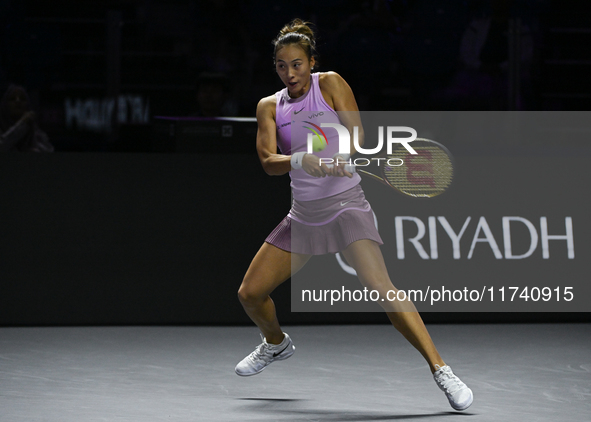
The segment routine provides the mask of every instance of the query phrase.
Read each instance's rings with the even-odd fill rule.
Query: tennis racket
[[[358,173],[363,177],[377,181],[403,194],[417,198],[429,198],[437,196],[446,191],[451,185],[454,173],[454,160],[448,149],[438,142],[422,138],[418,138],[409,144],[418,154],[410,154],[402,144],[395,144],[392,148],[392,153],[369,158],[359,158],[355,160],[357,165],[346,165],[345,170]]]

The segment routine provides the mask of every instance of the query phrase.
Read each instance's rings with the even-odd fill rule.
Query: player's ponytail
[[[315,36],[314,33],[310,27],[310,23],[297,18],[296,18],[281,29],[277,37],[272,41],[275,47],[274,52],[276,56],[278,50],[287,45],[294,44],[298,44],[305,52],[309,60],[317,57]]]

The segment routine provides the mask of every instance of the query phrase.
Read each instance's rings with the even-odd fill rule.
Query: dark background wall
[[[236,292],[250,261],[268,234],[290,209],[290,196],[287,177],[269,177],[261,169],[255,154],[129,154],[65,153],[52,155],[6,154],[0,156],[1,199],[0,219],[0,324],[5,325],[137,324],[240,324],[249,322],[236,297]],[[283,323],[329,323],[386,322],[385,315],[378,313],[290,313],[290,290],[287,282],[273,296]],[[576,321],[589,320],[588,314],[548,313],[459,313],[425,313],[427,322]],[[393,279],[408,282],[413,267],[422,263],[408,260],[394,263]],[[385,196],[382,186],[365,183],[368,196],[377,207],[376,195]],[[381,218],[384,235],[393,214],[376,211]],[[399,212],[408,216],[409,203],[395,196]],[[418,205],[419,213],[432,212],[430,204]],[[564,256],[562,243],[554,248],[554,255]],[[578,252],[584,252],[584,239],[577,238]],[[389,238],[388,255],[393,257],[394,240]],[[219,163],[222,159],[227,163],[221,172]],[[411,200],[411,209],[416,213],[417,205]],[[578,256],[578,264],[584,263],[585,256]],[[458,207],[457,212],[465,214],[465,207]],[[575,216],[576,229],[582,220]],[[482,272],[492,264],[484,262]],[[467,266],[466,261],[455,265]]]
[[[288,179],[265,177],[253,154],[233,156],[234,170],[220,173],[212,161],[221,157],[208,155],[86,154],[73,153],[57,155],[1,155],[2,191],[1,293],[0,320],[5,324],[102,324],[233,323],[244,321],[236,293],[246,268],[266,236],[289,209],[290,201]]]
[[[351,84],[361,110],[588,110],[591,98],[588,74],[590,19],[580,2],[540,0],[439,2],[434,0],[336,1],[295,1],[289,2],[164,0],[90,1],[57,0],[50,2],[0,0],[0,83],[3,89],[14,83],[26,87],[37,122],[55,148],[55,154],[7,153],[0,156],[0,325],[103,324],[226,324],[249,323],[235,296],[245,270],[268,232],[283,218],[290,206],[289,179],[265,176],[254,153],[254,137],[245,131],[239,145],[229,146],[219,133],[180,138],[155,116],[253,116],[258,99],[283,88],[273,69],[271,40],[285,23],[297,16],[313,22],[317,31],[321,71],[336,70]],[[519,38],[506,36],[497,45],[497,65],[474,68],[462,54],[462,45],[482,19],[488,19],[503,5],[508,6],[502,20],[506,28],[518,21]],[[587,314],[465,313],[424,314],[428,322],[537,321],[589,320]],[[287,284],[274,294],[281,320],[287,323],[386,322],[382,314],[290,313]],[[211,151],[237,151],[244,151],[229,158],[235,163],[220,174]],[[517,44],[523,47],[521,56],[509,56],[508,51]],[[215,112],[202,106],[219,100],[221,104]]]

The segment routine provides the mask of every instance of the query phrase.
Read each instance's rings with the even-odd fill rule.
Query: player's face
[[[296,98],[304,94],[308,91],[310,84],[310,74],[315,62],[313,57],[310,61],[304,50],[298,44],[291,44],[283,47],[276,52],[275,63],[276,61],[276,70],[279,76],[288,89],[289,93],[292,98]]]

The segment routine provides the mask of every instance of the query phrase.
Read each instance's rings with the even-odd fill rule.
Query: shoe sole
[[[238,376],[245,377],[256,375],[261,373],[266,367],[265,365],[260,371],[246,374],[239,373],[239,372],[235,370],[235,372]]]
[[[257,372],[250,373],[246,374],[242,374],[235,370],[235,373],[239,376],[245,377],[259,374],[266,369],[269,365],[275,361],[279,361],[288,359],[290,357],[294,354],[295,350],[295,346],[292,345],[292,352],[286,356],[279,356],[274,359],[274,360]]]

